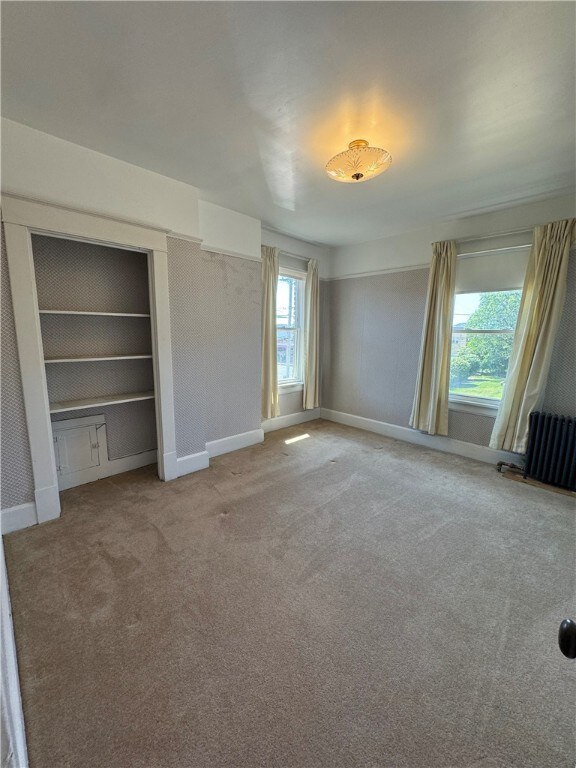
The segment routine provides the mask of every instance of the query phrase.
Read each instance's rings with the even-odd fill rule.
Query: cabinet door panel
[[[58,470],[59,475],[66,475],[100,465],[97,431],[95,425],[57,431],[56,438],[60,462]]]

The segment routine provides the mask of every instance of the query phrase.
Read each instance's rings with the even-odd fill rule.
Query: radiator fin
[[[547,413],[534,412],[530,414],[529,429],[529,436],[524,477],[528,477],[542,482],[576,491],[576,419]]]

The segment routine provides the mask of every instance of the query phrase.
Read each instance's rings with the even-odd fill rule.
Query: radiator
[[[576,491],[576,419],[572,417],[566,417],[533,411],[530,415],[529,426],[529,435],[524,476],[545,483]]]

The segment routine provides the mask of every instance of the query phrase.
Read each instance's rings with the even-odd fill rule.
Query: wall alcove
[[[2,210],[25,408],[32,462],[37,523],[60,516],[58,472],[54,446],[53,421],[85,413],[87,409],[113,409],[115,405],[153,401],[157,441],[156,452],[159,478],[166,481],[177,477],[176,462],[172,360],[169,305],[166,232],[6,195]],[[123,275],[105,297],[95,278],[103,265],[112,264],[115,258]],[[99,257],[84,262],[82,276],[69,274],[76,242],[76,254],[100,253]],[[58,239],[62,240],[58,258],[46,258]],[[130,281],[139,284],[128,290]]]

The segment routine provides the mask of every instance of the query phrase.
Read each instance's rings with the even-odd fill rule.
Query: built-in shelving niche
[[[119,454],[108,456],[112,460],[130,454],[154,450],[156,446],[153,370],[147,256],[143,253],[41,235],[32,235],[32,242],[49,402],[52,421],[84,415],[105,414],[109,444]]]

